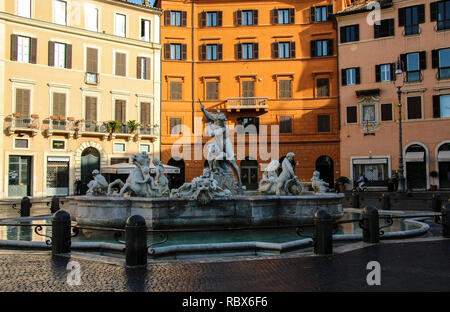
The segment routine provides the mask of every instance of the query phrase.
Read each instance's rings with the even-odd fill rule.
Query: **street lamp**
[[[401,89],[403,86],[403,66],[402,62],[400,58],[398,58],[397,63],[396,69],[395,73],[397,76],[402,75],[401,79],[396,79],[400,81],[399,85],[394,82],[394,85],[397,89],[398,100],[399,122],[399,183],[398,192],[406,192],[405,180],[404,173],[403,156],[402,129],[402,111],[401,96],[402,92]]]

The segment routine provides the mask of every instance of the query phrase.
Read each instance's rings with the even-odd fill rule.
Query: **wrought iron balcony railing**
[[[238,98],[227,98],[227,103],[226,105],[227,109],[261,109],[259,108],[267,109],[268,107],[268,98],[266,97],[240,97]]]

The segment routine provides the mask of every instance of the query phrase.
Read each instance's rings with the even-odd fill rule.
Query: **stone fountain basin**
[[[77,196],[67,197],[72,221],[76,221],[81,226],[124,228],[127,217],[138,214],[145,218],[148,229],[166,229],[223,228],[243,226],[247,227],[286,225],[293,225],[313,222],[314,213],[319,209],[327,209],[334,219],[340,219],[344,214],[342,204],[343,194],[326,193],[322,194],[297,196],[236,196],[215,199],[205,206],[200,205],[197,201],[181,199],[157,198],[117,197],[103,197]]]

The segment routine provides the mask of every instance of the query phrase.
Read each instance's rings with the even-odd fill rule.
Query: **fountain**
[[[131,160],[135,166],[125,183],[119,179],[106,186],[104,177],[98,172],[93,173],[94,179],[89,185],[87,196],[74,196],[68,197],[71,219],[82,226],[113,227],[124,227],[126,219],[133,214],[143,216],[149,229],[159,229],[226,228],[239,226],[254,227],[265,225],[273,226],[280,225],[293,225],[312,222],[314,213],[319,209],[327,209],[336,220],[343,216],[342,202],[343,194],[329,193],[327,184],[321,180],[316,172],[311,180],[315,193],[304,191],[295,174],[294,152],[288,153],[281,165],[282,171],[278,177],[276,171],[279,166],[278,161],[272,161],[266,169],[259,187],[260,195],[247,195],[242,184],[228,132],[225,115],[221,113],[215,114],[209,112],[200,106],[210,124],[216,143],[209,146],[208,165],[202,175],[176,189],[169,190],[162,163],[157,159],[152,160],[156,168],[155,179],[150,174],[150,158],[144,153],[134,155]],[[113,190],[120,186],[119,192]]]

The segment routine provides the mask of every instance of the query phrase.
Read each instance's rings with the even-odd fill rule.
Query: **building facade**
[[[273,159],[279,160],[289,152],[296,153],[296,172],[301,181],[310,181],[314,169],[319,169],[324,179],[332,183],[340,173],[339,148],[338,81],[337,66],[336,30],[333,12],[341,8],[326,0],[314,1],[241,1],[199,0],[195,1],[159,0],[155,5],[163,10],[162,33],[163,56],[162,61],[162,101],[161,142],[162,158],[165,163],[181,167],[181,176],[169,176],[172,188],[201,174],[205,164],[204,144],[210,139],[201,136],[207,126],[200,108],[200,100],[206,109],[214,113],[220,111],[226,115],[228,128],[237,133],[246,132],[245,136],[234,136],[234,148],[244,184],[250,189],[256,188],[265,166]],[[268,157],[262,156],[261,149],[266,128],[269,154],[272,146],[272,154]],[[257,141],[259,151],[253,148]],[[270,135],[279,133],[278,138]]]
[[[115,0],[88,0],[84,1],[64,0],[0,0],[0,93],[2,97],[0,108],[0,125],[3,130],[0,140],[1,151],[0,158],[0,195],[4,198],[74,194],[75,179],[80,179],[84,185],[90,180],[92,171],[111,164],[128,161],[131,154],[144,151],[155,157],[160,157],[160,140],[159,136],[161,68],[160,21],[161,11],[150,6],[148,2],[141,5]]]
[[[380,1],[381,12],[379,25],[369,22],[376,14],[368,11],[365,1],[356,2],[337,14],[340,39],[338,45],[340,81],[341,147],[341,169],[343,175],[356,180],[362,172],[369,180],[369,186],[386,188],[394,170],[399,170],[399,107],[397,97],[397,87],[401,87],[401,107],[403,130],[403,144],[402,148],[407,188],[411,190],[425,190],[435,186],[441,189],[450,189],[450,1],[398,0],[400,1]],[[439,173],[437,177],[429,176],[432,171]]]

